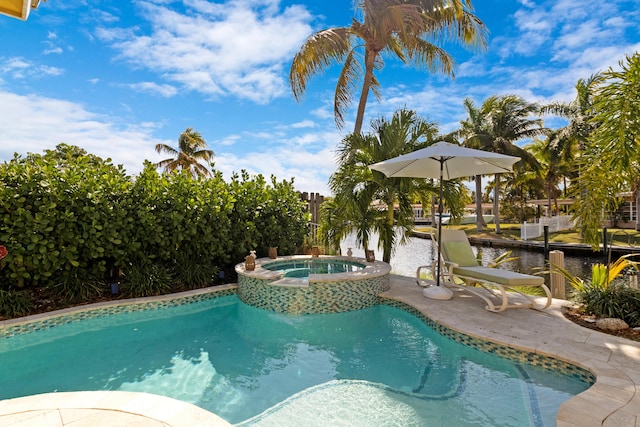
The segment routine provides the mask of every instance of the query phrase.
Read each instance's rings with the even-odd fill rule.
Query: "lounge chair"
[[[551,304],[552,298],[550,290],[544,283],[543,277],[519,273],[501,269],[481,266],[474,254],[464,231],[460,230],[447,229],[442,231],[441,250],[442,263],[441,282],[447,286],[463,289],[483,299],[487,304],[486,309],[493,312],[501,312],[508,308],[522,308],[545,309]],[[518,287],[539,287],[543,289],[547,297],[546,304],[542,307],[537,303],[535,298],[516,289]],[[517,302],[509,301],[507,290],[515,292],[525,298],[527,302]],[[421,284],[421,269],[426,268],[431,268],[435,276],[434,266],[420,266],[417,271],[418,284]],[[488,293],[482,291],[475,286],[476,284],[488,291]],[[437,246],[437,241],[432,234],[432,240]],[[494,303],[496,299],[498,303]]]

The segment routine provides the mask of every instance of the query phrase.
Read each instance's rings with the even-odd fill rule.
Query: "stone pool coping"
[[[422,297],[422,290],[412,278],[391,275],[391,288],[380,296],[407,304],[437,323],[458,332],[524,351],[552,357],[585,368],[597,376],[596,383],[587,390],[562,404],[556,420],[559,427],[640,427],[640,343],[583,328],[564,318],[561,311],[565,301],[555,299],[548,310],[513,309],[500,313],[491,313],[485,310],[482,300],[458,289],[453,299],[446,301],[432,300]],[[159,421],[152,402],[163,402],[173,400],[165,397],[141,393],[105,392],[54,393],[0,401],[0,422],[14,420],[22,426],[64,426],[63,411],[74,407],[57,398],[67,394],[76,407],[85,412],[69,413],[91,417],[90,426],[113,425],[114,417],[128,416],[133,421],[145,417],[150,423],[144,425],[175,426],[189,425],[190,417],[201,417],[196,425],[209,426],[231,426],[216,415],[181,401],[184,410],[177,419],[169,417]],[[0,329],[35,321],[40,321],[70,313],[125,304],[151,303],[179,298],[200,298],[212,292],[233,293],[237,285],[227,285],[159,297],[101,303],[0,322]],[[109,408],[101,408],[95,396],[111,396],[116,394],[123,397],[119,404]],[[150,403],[133,410],[128,409],[142,394]],[[45,416],[54,417],[51,424],[43,423]],[[33,418],[7,418],[24,416]]]
[[[296,255],[290,256],[279,257],[275,259],[269,258],[259,258],[255,260],[255,270],[246,270],[243,263],[237,264],[235,269],[238,274],[243,274],[250,277],[268,280],[274,285],[289,286],[301,285],[302,280],[293,278],[283,278],[283,272],[265,269],[262,265],[282,262],[292,260],[296,261],[311,260],[317,259],[321,261],[326,260],[334,260],[357,263],[365,266],[362,270],[351,272],[327,274],[309,274],[308,280],[308,284],[339,281],[344,280],[383,276],[390,273],[391,267],[389,264],[378,260],[372,262],[368,262],[363,258],[343,256],[320,256],[315,258],[308,255]]]

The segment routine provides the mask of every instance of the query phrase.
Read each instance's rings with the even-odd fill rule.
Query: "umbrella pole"
[[[443,171],[444,159],[440,157],[440,174],[439,191],[438,214],[439,214],[437,239],[438,239],[437,245],[438,249],[437,254],[436,286],[440,286],[441,266],[441,237],[442,221],[443,209],[442,205],[443,195]]]
[[[445,157],[439,157],[440,169],[440,177],[439,198],[438,209],[439,215],[437,243],[438,250],[437,255],[436,286],[432,286],[424,289],[423,294],[426,298],[441,300],[447,300],[452,298],[453,294],[450,289],[440,286],[441,266],[441,241],[442,219],[443,210],[442,206],[443,194],[443,174],[444,162],[448,159]]]

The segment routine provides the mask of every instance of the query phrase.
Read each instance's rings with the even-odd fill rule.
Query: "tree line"
[[[404,231],[399,237],[393,230],[398,227],[405,231],[410,227],[408,220],[412,213],[409,204],[415,201],[428,202],[433,191],[432,183],[402,178],[387,178],[369,170],[368,165],[422,148],[440,139],[476,148],[521,157],[514,173],[507,177],[502,190],[501,175],[496,175],[492,183],[496,231],[500,233],[499,201],[504,197],[521,202],[521,208],[511,210],[527,218],[526,199],[548,197],[549,203],[558,196],[558,181],[562,180],[576,201],[574,213],[580,224],[585,240],[596,245],[600,238],[599,229],[603,212],[614,212],[619,206],[619,192],[633,190],[639,205],[640,171],[640,56],[637,52],[620,61],[620,66],[579,81],[576,86],[577,98],[571,102],[537,105],[514,95],[491,96],[478,106],[469,98],[463,103],[468,115],[456,132],[439,136],[436,123],[427,123],[409,110],[398,111],[389,119],[381,118],[373,121],[370,134],[361,134],[366,104],[370,93],[380,99],[381,88],[376,75],[384,66],[384,58],[394,58],[408,65],[453,77],[455,61],[442,46],[445,42],[453,42],[471,50],[482,51],[487,47],[487,27],[473,12],[471,0],[360,0],[354,3],[354,15],[349,26],[329,28],[310,35],[293,59],[289,79],[295,99],[300,101],[310,79],[333,65],[341,65],[334,96],[334,114],[337,127],[344,127],[344,113],[357,95],[358,101],[354,129],[340,144],[338,170],[330,177],[330,186],[336,198],[324,205],[325,220],[321,229],[326,240],[336,245],[347,231],[355,231],[361,244],[367,249],[370,231],[379,233],[385,261],[389,260],[396,240],[404,238]],[[457,215],[465,189],[454,182],[447,185],[445,197],[449,209]],[[481,178],[476,176],[477,229],[484,227],[481,207],[483,190]],[[566,119],[568,124],[560,129],[544,128],[544,115],[555,115]]]
[[[470,98],[463,101],[467,116],[454,132],[440,134],[437,124],[419,117],[416,112],[405,108],[395,112],[391,119],[383,117],[372,121],[370,133],[351,133],[344,138],[338,148],[338,169],[330,176],[330,185],[335,197],[323,206],[323,221],[321,229],[325,240],[336,247],[347,233],[356,231],[358,242],[368,249],[370,233],[375,232],[379,235],[384,260],[388,261],[396,244],[407,236],[413,227],[413,202],[431,206],[437,191],[436,183],[430,180],[407,178],[390,178],[368,168],[372,164],[420,149],[442,140],[482,150],[518,156],[521,160],[515,164],[514,173],[495,176],[488,186],[493,192],[496,233],[500,231],[500,203],[508,205],[506,211],[510,220],[522,222],[537,215],[527,204],[527,200],[547,198],[550,210],[561,193],[575,201],[572,213],[579,223],[585,239],[589,243],[598,243],[604,213],[615,213],[621,202],[620,193],[632,191],[638,199],[640,179],[640,55],[636,53],[620,62],[619,69],[610,69],[577,82],[575,99],[567,103],[556,102],[543,105],[529,102],[516,95],[490,96],[478,106]],[[464,181],[445,182],[445,204],[454,217],[459,217],[470,196]],[[490,195],[483,190],[481,176],[475,176],[475,196],[478,230],[484,227],[481,204]],[[566,126],[555,129],[545,127],[544,116],[559,116],[566,120]]]

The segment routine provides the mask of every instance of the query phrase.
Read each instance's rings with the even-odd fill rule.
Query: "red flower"
[[[0,260],[8,255],[8,252],[5,246],[0,246]]]

